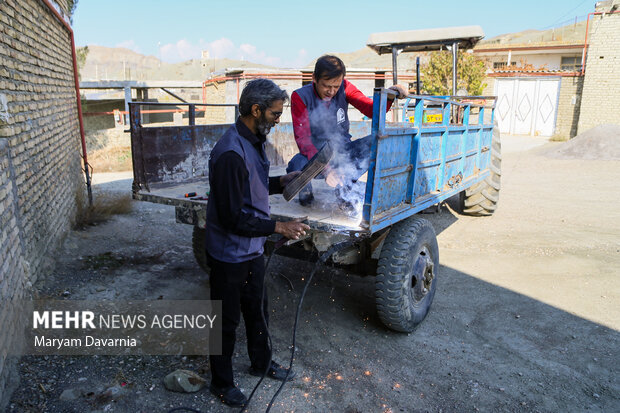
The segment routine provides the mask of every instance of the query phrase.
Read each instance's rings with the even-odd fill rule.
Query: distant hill
[[[586,20],[560,27],[544,30],[527,30],[519,32],[500,35],[484,40],[479,43],[480,46],[508,44],[521,44],[544,43],[554,42],[571,43],[583,43],[585,38]]]
[[[174,64],[163,62],[154,56],[146,56],[124,48],[112,48],[94,45],[89,45],[89,53],[81,73],[81,80],[205,80],[212,71],[220,71],[226,68],[255,68],[274,69],[278,68],[247,61],[224,59],[209,59],[203,63],[200,59],[194,59]],[[482,40],[477,47],[481,47],[508,44],[563,43],[579,43],[584,41],[586,21],[581,21],[562,27],[545,30],[527,30],[515,33],[509,33]],[[358,50],[346,53],[326,52],[341,57],[348,69],[359,68],[391,71],[392,62],[391,54],[379,55],[369,48],[365,47]],[[415,72],[415,59],[419,54],[422,65],[428,62],[428,53],[404,53],[398,56],[399,72]],[[314,68],[315,59],[307,65],[306,69]]]
[[[82,81],[93,80],[194,80],[198,81],[206,79],[209,73],[229,67],[273,68],[273,67],[245,61],[226,59],[210,59],[206,61],[204,67],[201,60],[195,59],[173,64],[160,61],[156,56],[146,56],[124,48],[112,48],[94,45],[89,45],[89,51],[85,64],[80,73]]]
[[[326,52],[326,54],[332,54],[337,56],[342,59],[348,69],[357,68],[381,70],[391,71],[392,67],[392,58],[391,54],[378,55],[375,51],[367,47],[365,47],[356,51],[348,53],[330,52]],[[401,53],[398,58],[398,66],[399,72],[404,71],[415,71],[416,56],[421,56],[421,64],[425,64],[428,60],[428,55],[425,53]],[[316,60],[316,58],[305,67],[307,68],[313,68]]]

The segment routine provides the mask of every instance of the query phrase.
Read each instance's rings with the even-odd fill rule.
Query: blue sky
[[[577,15],[581,21],[594,9],[595,0],[564,0],[426,1],[410,0],[366,1],[339,1],[313,0],[304,2],[272,0],[263,1],[131,0],[80,0],[73,17],[73,27],[77,46],[92,44],[111,47],[125,47],[143,54],[157,56],[170,63],[200,57],[200,50],[209,50],[211,57],[241,59],[283,67],[300,67],[326,52],[351,52],[364,47],[369,33],[467,25],[481,25],[487,38],[501,34],[531,29],[544,29],[571,23]]]

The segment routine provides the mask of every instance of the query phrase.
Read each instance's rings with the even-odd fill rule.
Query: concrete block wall
[[[290,109],[290,96],[294,91],[302,86],[301,79],[272,79],[276,84],[287,92],[289,96],[289,101],[284,105],[284,109],[280,121],[284,123],[290,123],[292,120]],[[236,80],[227,81],[226,94],[226,103],[237,103],[237,89]],[[239,96],[240,96],[247,82],[253,79],[245,79],[239,81]],[[233,111],[232,108],[226,109],[227,114],[227,118],[230,122]]]
[[[483,88],[482,96],[493,96],[495,92],[495,86],[496,78],[487,76],[484,81],[486,85],[484,89]]]
[[[84,127],[86,131],[115,128],[115,121],[113,115],[101,115],[97,116],[83,116],[84,123]],[[96,102],[92,101],[88,102],[82,101],[82,109],[84,114],[91,112],[113,112],[114,110],[125,111],[124,101],[119,101],[113,102]]]
[[[230,81],[226,82],[209,83],[206,87],[206,103],[218,104],[229,103],[225,100],[227,99],[226,94]],[[234,110],[230,110],[225,107],[208,107],[205,113],[205,122],[214,124],[229,123],[234,122]],[[236,103],[236,91],[234,97],[234,102],[230,103]]]
[[[374,91],[375,83],[375,79],[353,79],[349,81],[358,88],[364,95],[372,98]],[[361,112],[351,105],[349,105],[348,113],[348,117],[350,121],[360,121],[364,119],[365,114],[364,116]],[[390,80],[385,80],[385,87],[391,86],[393,82]]]
[[[225,82],[208,84],[206,88],[208,103],[237,103],[237,91],[240,95],[248,80],[244,79],[239,81],[239,84],[237,88],[237,81],[234,79]],[[208,123],[229,123],[233,121],[233,109],[227,108],[223,110],[213,110],[213,114],[207,117]],[[302,86],[301,79],[274,79],[275,83],[286,91],[290,96],[294,91]],[[367,79],[359,80],[358,79],[350,81],[367,96],[372,97],[375,85],[375,79]],[[360,121],[364,116],[357,109],[350,107],[348,113],[350,121]],[[291,122],[290,101],[285,106],[283,114],[281,118],[281,122]],[[385,87],[392,86],[391,80],[386,80]]]
[[[578,134],[591,128],[605,123],[620,124],[620,72],[620,13],[597,15],[591,17],[590,24],[585,76],[578,127]]]
[[[584,80],[583,76],[569,77],[565,76],[561,78],[556,118],[555,135],[563,137],[567,139],[573,138],[577,134],[577,130],[580,113],[581,97]]]
[[[69,34],[42,2],[35,0],[2,0],[0,4],[0,127],[0,205],[2,226],[0,230],[0,293],[3,301],[29,296],[29,287],[46,268],[50,254],[70,228],[75,216],[76,194],[84,189],[80,166],[80,142],[70,40]],[[5,385],[15,374],[7,365],[8,340],[20,335],[20,327],[7,312],[7,305],[1,305],[0,313],[0,411],[10,394]]]

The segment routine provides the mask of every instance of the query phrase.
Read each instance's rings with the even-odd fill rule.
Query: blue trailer
[[[386,326],[397,331],[410,332],[424,319],[430,308],[437,286],[439,263],[439,254],[435,231],[429,221],[418,214],[457,195],[460,211],[472,215],[490,215],[495,211],[499,198],[501,171],[501,145],[499,131],[494,121],[495,97],[456,96],[456,65],[458,47],[470,48],[484,36],[479,26],[372,34],[367,45],[380,53],[392,53],[393,81],[397,83],[397,57],[400,52],[451,49],[453,56],[453,96],[424,96],[419,94],[420,84],[418,75],[417,94],[408,96],[392,114],[385,114],[390,89],[378,88],[373,91],[373,122],[351,122],[351,134],[356,138],[372,135],[370,163],[357,213],[346,213],[338,208],[334,191],[322,181],[313,181],[315,202],[311,208],[301,206],[296,201],[286,202],[281,195],[271,195],[270,200],[272,218],[283,221],[306,216],[311,230],[307,237],[277,251],[281,253],[325,252],[335,243],[348,240],[350,245],[332,255],[331,262],[375,277],[376,306],[379,317]],[[154,103],[130,102],[130,120],[134,176],[133,195],[135,199],[176,206],[176,222],[194,225],[192,244],[197,263],[208,272],[204,244],[208,192],[208,159],[210,150],[229,125],[196,125],[196,111],[222,105],[186,104],[188,112],[189,126],[141,126],[141,107]],[[291,123],[278,125],[268,137],[267,149],[272,175],[283,175],[286,163],[297,151]],[[183,197],[192,191],[197,195],[194,199]]]
[[[499,197],[501,170],[501,146],[498,129],[494,127],[495,99],[470,97],[457,100],[449,97],[409,96],[405,102],[401,122],[389,124],[385,120],[385,107],[389,90],[375,90],[372,130],[373,140],[371,159],[365,196],[362,225],[374,234],[389,228],[381,248],[376,275],[376,303],[379,316],[385,325],[395,330],[409,332],[427,315],[435,293],[439,264],[439,253],[434,229],[430,222],[415,215],[453,196],[459,195],[460,210],[471,215],[490,215],[495,211]],[[441,116],[429,119],[425,112],[430,111],[437,115],[437,107]]]
[[[401,122],[388,122],[385,107],[391,90],[381,88],[374,91],[374,114],[372,123],[360,122],[352,126],[355,137],[372,134],[371,157],[360,214],[353,216],[342,211],[336,206],[333,190],[321,181],[313,182],[316,202],[312,208],[303,207],[295,201],[286,202],[281,195],[272,195],[270,200],[272,217],[281,221],[306,216],[311,229],[307,237],[281,250],[285,253],[308,251],[324,252],[333,244],[347,239],[352,241],[349,247],[334,254],[331,261],[369,275],[376,275],[376,305],[379,316],[386,326],[397,331],[411,331],[427,314],[436,290],[439,265],[439,254],[434,228],[419,213],[453,196],[459,195],[463,212],[476,215],[492,214],[498,202],[501,154],[498,131],[493,122],[494,99],[457,99],[410,95],[402,108]],[[140,107],[154,103],[135,102],[130,104],[132,155],[134,169],[133,198],[176,206],[177,222],[194,225],[192,241],[197,263],[208,272],[204,244],[208,190],[208,156],[211,148],[229,125],[196,125],[192,115],[199,104],[178,104],[189,108],[190,126],[141,126]],[[291,124],[280,124],[268,139],[268,154],[272,163],[272,175],[283,174],[285,163],[295,150]],[[438,116],[426,116],[425,112],[436,114],[439,109],[442,121],[437,123]],[[186,198],[184,194],[195,192],[199,199]]]

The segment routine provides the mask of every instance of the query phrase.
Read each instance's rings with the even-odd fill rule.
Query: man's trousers
[[[247,339],[247,348],[252,367],[262,370],[266,368],[271,358],[268,346],[268,337],[261,313],[261,296],[263,292],[265,271],[263,256],[247,261],[239,263],[225,263],[208,255],[208,263],[210,267],[210,300],[222,300],[222,355],[210,355],[210,361],[213,385],[222,388],[234,386],[232,364],[232,359],[236,338],[236,330],[240,320],[240,314],[243,314]],[[267,302],[267,295],[265,291],[263,305],[263,312],[268,323]]]

